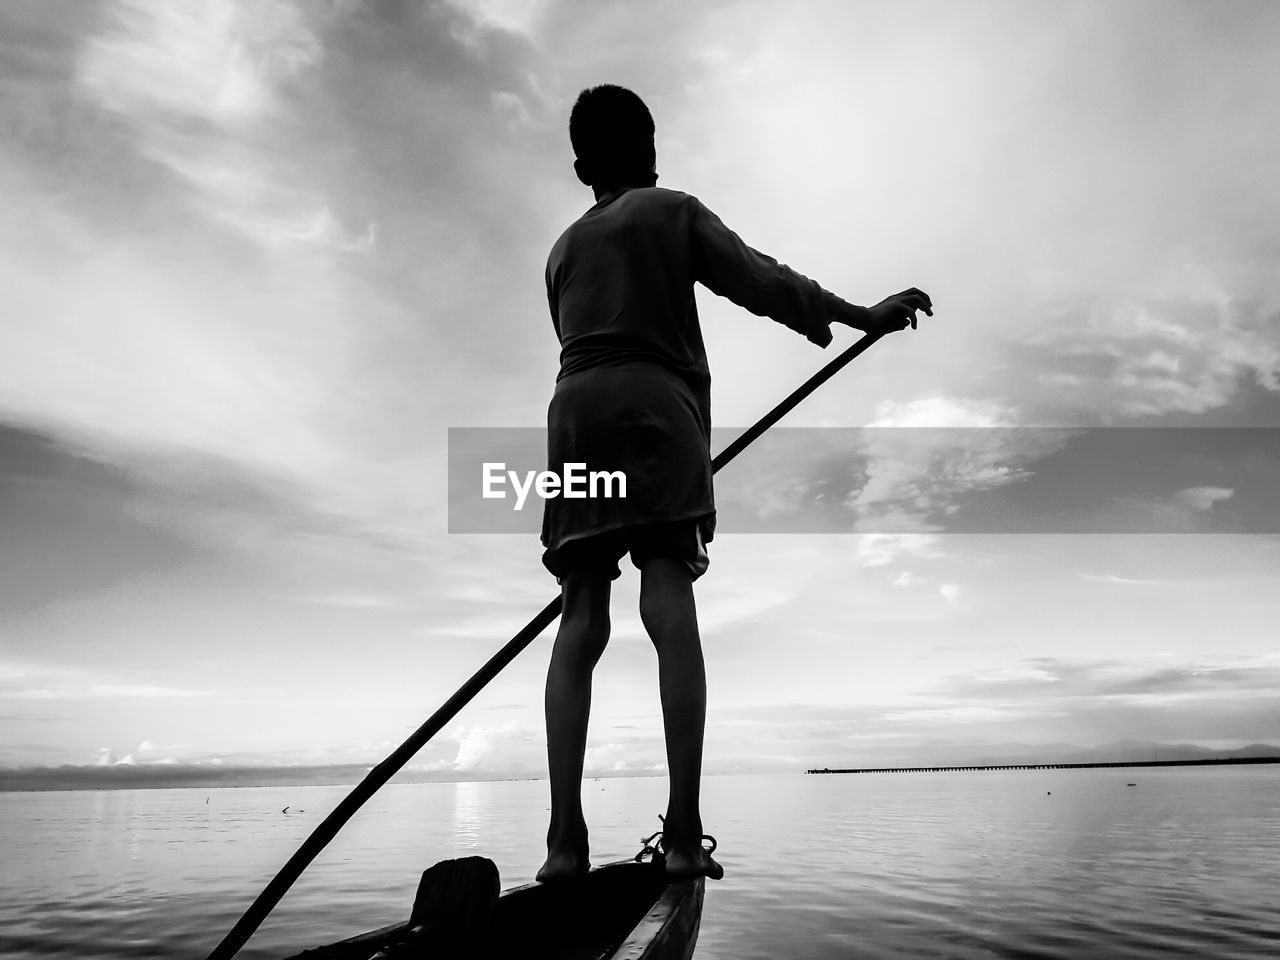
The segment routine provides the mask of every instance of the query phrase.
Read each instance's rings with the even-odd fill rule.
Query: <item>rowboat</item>
[[[689,960],[693,953],[700,924],[704,895],[705,878],[668,879],[660,852],[647,845],[635,859],[618,861],[596,867],[580,879],[521,885],[498,893],[498,873],[491,860],[475,857],[441,862],[424,872],[410,919],[297,955],[289,960],[379,960],[440,957],[511,958],[526,960]]]

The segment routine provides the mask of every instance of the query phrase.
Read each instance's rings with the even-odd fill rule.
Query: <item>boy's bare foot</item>
[[[576,879],[585,876],[589,870],[587,854],[568,849],[549,849],[547,860],[537,873],[535,879],[540,882],[558,881]]]
[[[679,879],[703,876],[713,880],[721,879],[724,874],[723,868],[700,843],[696,845],[682,844],[667,844],[664,849],[666,874],[670,877]]]
[[[548,831],[548,857],[536,875],[536,880],[540,882],[576,879],[586,875],[589,870],[589,857],[588,834],[585,823],[579,821],[567,827],[557,825]]]

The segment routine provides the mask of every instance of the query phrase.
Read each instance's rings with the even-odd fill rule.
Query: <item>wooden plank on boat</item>
[[[496,903],[486,945],[474,954],[478,958],[520,958],[524,960],[690,960],[700,926],[705,884],[703,879],[668,881],[660,862],[620,861],[597,867],[581,880],[551,883],[530,883],[504,891]],[[393,945],[411,940],[410,923],[397,923],[297,955],[290,960],[366,960],[385,948],[389,957],[399,956]],[[421,946],[402,953],[404,957],[425,955]]]
[[[706,880],[699,878],[674,882],[669,885],[655,904],[622,944],[610,956],[610,960],[689,960],[693,953],[699,928]]]

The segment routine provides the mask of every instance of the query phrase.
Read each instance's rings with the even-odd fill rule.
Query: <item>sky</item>
[[[954,761],[1000,744],[1097,746],[1125,739],[1231,747],[1280,739],[1280,646],[1275,638],[1280,483],[1280,101],[1280,6],[1269,2],[680,2],[240,0],[11,0],[0,16],[0,692],[0,766],[326,765],[376,763],[557,592],[534,534],[449,534],[449,428],[539,428],[558,367],[542,276],[550,244],[593,200],[573,176],[566,118],[579,89],[606,81],[634,88],[656,116],[659,185],[695,194],[748,242],[857,304],[917,285],[932,295],[936,316],[879,343],[788,417],[782,432],[719,478],[724,523],[697,595],[709,680],[707,772]],[[856,337],[842,330],[827,351],[699,289],[717,428],[745,427]],[[542,775],[546,634],[414,759],[420,775]],[[635,616],[636,573],[627,566],[614,591],[613,639],[597,672],[587,772],[660,773],[665,770],[654,654]]]

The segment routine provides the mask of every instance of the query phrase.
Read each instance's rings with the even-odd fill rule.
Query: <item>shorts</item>
[[[692,580],[697,580],[708,568],[709,560],[703,535],[703,522],[699,519],[629,527],[568,541],[556,550],[545,550],[542,563],[561,583],[563,576],[572,569],[588,567],[606,574],[611,581],[621,576],[619,560],[629,552],[633,565],[640,570],[649,559],[668,558],[683,561],[689,569]]]

